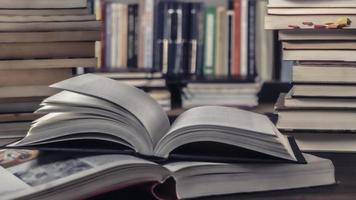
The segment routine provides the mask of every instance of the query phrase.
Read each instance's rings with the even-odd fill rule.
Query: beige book
[[[25,32],[40,31],[38,32],[45,31],[91,31],[100,30],[101,26],[101,22],[99,21],[81,21],[79,22],[41,22],[19,23],[0,23],[0,31],[3,32]]]
[[[319,15],[336,14],[345,15],[356,14],[356,8],[269,8],[268,10],[268,14],[273,15]]]
[[[297,26],[301,29],[313,29],[314,31],[314,26],[304,25],[303,22],[313,22],[314,24],[323,25],[327,23],[333,23],[337,21],[340,17],[345,17],[345,15],[320,15],[316,16],[308,15],[295,15],[291,16],[287,15],[279,16],[281,15],[267,15],[265,18],[265,28],[269,30],[277,30],[294,29],[289,25]],[[350,22],[355,22],[356,20],[356,15],[350,15],[346,16],[352,21]],[[343,28],[346,29],[355,29],[356,27],[356,23],[351,23],[350,26]]]
[[[302,109],[300,110],[309,109],[336,109],[334,110],[341,109],[356,109],[356,99],[352,98],[319,98],[317,97],[313,98],[309,97],[305,98],[301,97],[293,97],[290,91],[288,94],[281,94],[275,106],[276,111],[277,110],[282,109]]]
[[[72,9],[0,9],[0,15],[15,16],[42,16],[61,15],[88,15],[90,12],[88,8],[74,8]]]
[[[20,122],[29,121],[33,121],[43,116],[43,114],[29,113],[15,113],[13,114],[0,114],[0,121],[1,123],[6,122]]]
[[[323,29],[316,30],[316,29],[297,29],[293,30],[282,30],[278,31],[279,35],[279,40],[286,41],[297,41],[301,40],[308,41],[326,41],[330,40],[337,41],[343,41],[348,40],[346,41],[352,40],[352,41],[356,40],[356,30],[344,29],[323,30]]]
[[[16,70],[9,69],[5,70],[0,70],[1,76],[0,83],[0,87],[12,86],[31,85],[50,85],[56,82],[67,79],[71,77],[72,77],[72,69],[28,69]]]
[[[119,43],[120,45],[118,50],[120,55],[119,63],[118,63],[120,67],[127,67],[127,52],[128,42],[127,44],[128,38],[128,5],[121,5],[120,9],[119,18],[120,21],[118,22],[120,23],[119,30],[119,38],[117,38],[121,41]]]
[[[356,83],[356,65],[352,66],[332,65],[295,65],[293,68],[293,82],[300,83]]]
[[[95,20],[96,19],[94,15],[71,15],[73,16],[68,15],[48,16],[12,16],[0,15],[0,21],[1,23],[8,22],[69,22],[84,21],[88,21]]]
[[[215,70],[217,76],[224,76],[228,74],[227,67],[225,62],[224,57],[228,52],[226,52],[226,37],[225,39],[227,29],[226,28],[227,24],[226,11],[227,13],[226,8],[222,7],[218,7],[217,9],[216,22],[216,28],[217,26],[216,35],[216,40],[215,38],[216,45],[216,49]]]
[[[284,110],[278,112],[278,116],[277,127],[278,129],[289,130],[308,130],[331,131],[356,131],[356,112],[352,110]]]
[[[87,0],[1,0],[0,3],[0,7],[4,9],[4,8],[11,9],[27,9],[34,8],[32,9],[52,8],[50,9],[57,8],[82,8],[87,7]]]
[[[292,96],[295,97],[332,97],[351,98],[355,98],[356,96],[356,86],[352,85],[294,85],[292,89]]]
[[[269,0],[268,8],[277,7],[277,8],[284,7],[288,8],[301,7],[326,7],[324,8],[344,7],[348,8],[349,7],[356,7],[356,1],[354,0],[336,0],[338,1],[332,0]]]
[[[356,51],[352,50],[284,50],[283,53],[283,59],[285,60],[310,61],[336,61],[355,62],[356,60]]]
[[[87,68],[92,67],[96,67],[97,65],[97,59],[95,58],[74,58],[72,59],[50,59],[28,60],[0,60],[0,69],[29,69],[58,68],[68,68],[85,67]]]
[[[300,149],[305,152],[318,152],[347,153],[356,153],[356,135],[351,133],[343,132],[316,132],[311,131],[302,133],[296,132],[285,132],[284,135],[289,135],[294,137]]]
[[[101,35],[100,31],[59,31],[57,32],[0,32],[0,43],[16,43],[23,42],[21,43],[30,42],[63,42],[86,41],[97,41],[101,40]]]
[[[356,48],[356,42],[352,41],[289,41],[287,42],[283,42],[283,48],[289,50],[338,50],[355,50]]]
[[[95,55],[95,42],[53,42],[55,43],[49,42],[51,43],[0,43],[0,59],[22,59],[43,58],[93,58]]]
[[[47,97],[53,95],[58,92],[58,90],[51,88],[46,85],[26,85],[24,86],[14,86],[0,87],[0,99],[13,99],[18,98],[16,99],[25,98],[38,98]]]

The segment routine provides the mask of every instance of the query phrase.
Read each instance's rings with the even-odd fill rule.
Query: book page
[[[218,106],[205,106],[191,109],[183,113],[175,122],[172,126],[169,132],[170,133],[179,129],[186,127],[206,125],[218,126],[229,127],[237,129],[250,131],[267,135],[274,136],[276,135],[274,131],[272,122],[264,115],[254,113],[238,109]]]
[[[7,170],[0,166],[0,176],[3,181],[0,181],[0,192],[1,196],[17,192],[30,188],[30,186],[29,186],[20,180],[15,176],[7,171]]]
[[[128,85],[117,82],[117,81],[100,76],[91,74],[87,74],[80,76],[57,83],[52,85],[51,87],[79,93],[104,99],[125,109],[134,115],[144,126],[146,128],[152,139],[153,145],[157,143],[169,129],[170,124],[167,115],[158,103],[148,95],[142,91],[138,89]]]
[[[117,183],[121,182],[124,184],[131,184],[137,181],[146,181],[142,178],[140,179],[136,177],[142,176],[142,170],[147,171],[146,173],[150,173],[150,170],[160,166],[151,162],[131,156],[123,155],[107,155],[89,156],[85,157],[78,154],[71,155],[67,154],[53,154],[39,157],[33,160],[16,164],[7,168],[0,167],[0,194],[1,198],[10,199],[22,197],[25,199],[36,199],[36,195],[49,189],[58,190],[65,188],[75,187],[82,188],[80,183],[88,183],[84,180],[91,180],[95,177],[99,177],[102,171],[115,170],[119,177],[115,179],[114,174],[111,176]],[[90,190],[90,184],[87,184],[85,188],[80,191],[76,195],[91,193],[96,193]],[[160,178],[157,177],[157,181],[168,175],[168,171],[162,168],[162,173]],[[102,188],[106,185],[101,186],[100,183],[105,183],[104,179],[98,179],[95,184]],[[61,194],[64,200],[66,195]],[[53,192],[52,195],[60,195]],[[129,169],[131,172],[127,173]]]

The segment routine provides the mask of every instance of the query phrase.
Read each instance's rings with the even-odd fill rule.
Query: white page
[[[154,145],[158,142],[169,129],[170,124],[167,115],[158,103],[148,95],[139,89],[117,82],[117,81],[93,74],[86,74],[57,83],[50,87],[71,91],[104,99],[124,108],[137,117],[147,130],[151,137]]]
[[[0,175],[1,179],[0,184],[0,192],[1,196],[12,193],[24,190],[30,188],[30,186],[25,183],[18,178],[2,167],[0,165]]]
[[[208,125],[215,126],[221,126],[234,128],[244,130],[250,131],[267,135],[272,136],[276,136],[272,123],[266,116],[238,109],[218,106],[205,106],[191,109],[183,113],[175,122],[172,126],[169,132],[172,132],[185,127],[196,126]]]

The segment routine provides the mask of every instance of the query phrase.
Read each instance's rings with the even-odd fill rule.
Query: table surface
[[[356,154],[334,153],[319,153],[314,155],[330,159],[333,161],[335,167],[337,184],[333,185],[299,189],[264,192],[240,194],[221,196],[209,197],[197,199],[198,200],[261,200],[356,200]],[[152,199],[152,197],[134,190],[124,191],[126,192],[119,191],[104,195],[100,197],[96,197],[95,200],[100,199],[116,199],[120,196],[120,199]]]

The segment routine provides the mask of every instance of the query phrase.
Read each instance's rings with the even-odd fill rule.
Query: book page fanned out
[[[171,127],[167,116],[165,112],[156,101],[142,91],[133,87],[102,76],[91,74],[86,74],[53,84],[52,87],[63,91],[44,100],[36,113],[47,114],[35,121],[25,138],[18,142],[9,146],[13,148],[36,147],[45,147],[50,144],[57,150],[68,148],[58,144],[65,142],[70,143],[92,140],[99,144],[82,147],[79,145],[71,148],[83,151],[92,151],[126,153],[133,150],[143,157],[147,156],[156,158],[160,160],[173,160],[182,158],[189,160],[194,159],[206,161],[240,162],[253,153],[261,154],[258,158],[266,163],[266,160],[305,163],[300,152],[291,139],[283,136],[266,116],[238,109],[219,106],[206,106],[190,109],[182,114]],[[195,156],[183,152],[175,154],[174,150],[187,148],[186,145],[192,145],[196,148],[205,149],[207,151],[197,151]],[[211,154],[206,152],[210,151],[206,145],[211,143],[219,144]],[[109,148],[101,146],[102,142],[112,142],[115,147]],[[226,144],[235,150],[230,150],[230,155],[224,154]],[[258,159],[250,159],[252,163]],[[231,152],[238,151],[239,155]],[[202,144],[206,147],[198,147]]]

